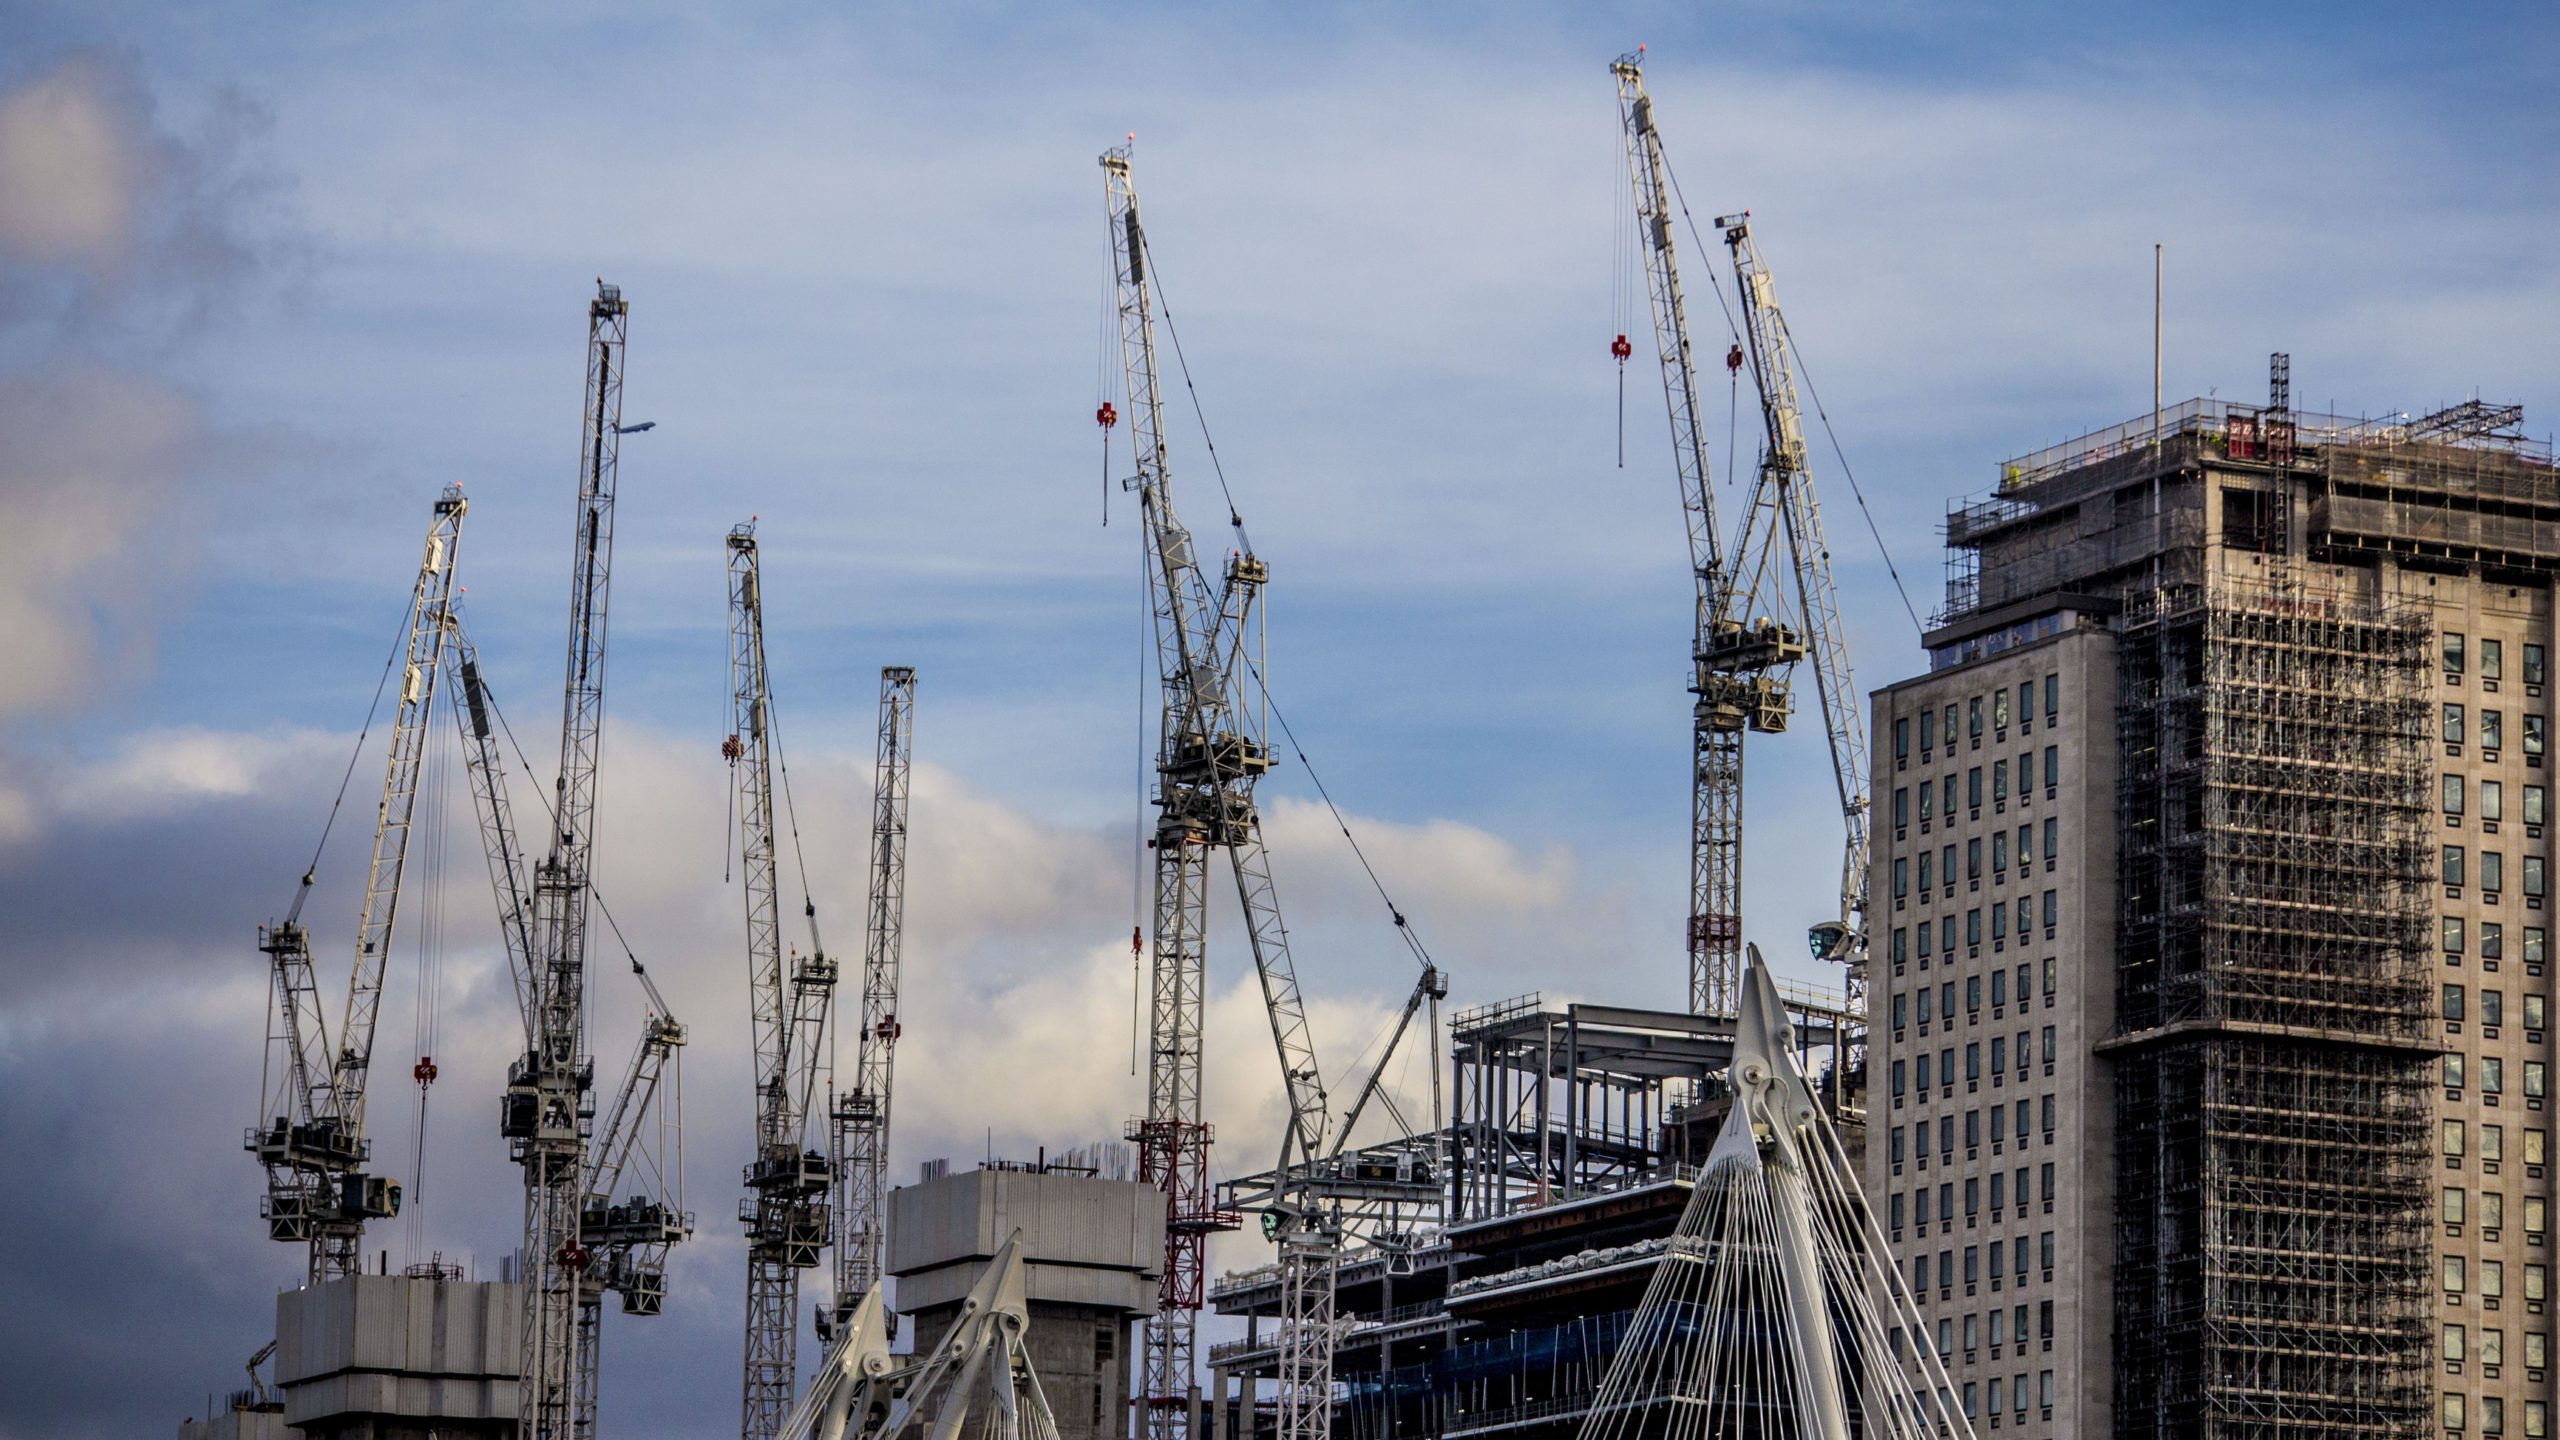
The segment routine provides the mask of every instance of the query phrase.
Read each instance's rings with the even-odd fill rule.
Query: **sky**
[[[265,1239],[240,1131],[256,1117],[268,991],[255,928],[282,913],[354,763],[309,909],[325,982],[344,983],[381,733],[357,747],[438,489],[464,485],[463,608],[502,706],[546,777],[560,680],[586,305],[600,276],[631,301],[624,443],[596,876],[604,899],[694,1035],[684,1061],[688,1201],[703,1218],[660,1319],[607,1321],[604,1425],[619,1438],[715,1433],[735,1415],[744,1251],[732,1216],[750,1112],[741,902],[731,874],[721,535],[755,516],[802,852],[831,949],[859,940],[877,670],[918,668],[917,772],[894,1169],[1112,1140],[1145,1102],[1129,1060],[1149,676],[1134,514],[1091,416],[1114,387],[1099,151],[1132,134],[1152,253],[1189,374],[1170,424],[1175,496],[1210,545],[1227,486],[1271,575],[1268,674],[1296,741],[1263,789],[1273,859],[1327,1074],[1346,1093],[1411,982],[1413,963],[1315,786],[1318,777],[1465,1006],[1526,992],[1672,1008],[1684,994],[1688,564],[1640,293],[1621,283],[1625,180],[1608,60],[1641,42],[1674,170],[1696,219],[1749,208],[1819,406],[1813,465],[1863,685],[1909,676],[1941,593],[1940,517],[2012,456],[2148,409],[2153,245],[2165,246],[2167,395],[2262,396],[2268,351],[2290,351],[2298,406],[2363,414],[2518,400],[2536,436],[2560,413],[2560,111],[2548,99],[2560,27],[2533,6],[2459,6],[2419,24],[2394,7],[1686,6],[195,6],[0,0],[0,1150],[1,1438],[162,1433],[236,1385],[301,1257]],[[437,1087],[377,1087],[372,1133],[412,1200],[368,1245],[492,1270],[515,1232],[517,1179],[487,1121],[517,1023],[455,767],[443,768],[394,953],[379,1052],[435,1045]],[[1829,905],[1839,840],[1826,757],[1809,714],[1792,735],[1753,747],[1745,896],[1750,936],[1789,962]],[[1222,1174],[1266,1164],[1282,1118],[1267,1034],[1231,906],[1213,919],[1208,1096]],[[1699,349],[1725,343],[1722,254],[1681,237]],[[608,1076],[628,1055],[641,1000],[600,963],[594,1047]],[[1721,504],[1757,449],[1710,380],[1704,400]],[[1427,1074],[1409,1057],[1392,1074],[1411,1111]]]

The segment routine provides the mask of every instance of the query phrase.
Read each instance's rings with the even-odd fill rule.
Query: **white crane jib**
[[[821,1332],[843,1323],[881,1278],[886,1240],[887,1164],[896,1045],[901,1035],[898,1000],[903,933],[908,821],[912,782],[912,736],[915,676],[913,667],[889,666],[881,671],[866,939],[854,1084],[834,1100],[832,1133],[836,1191],[834,1308]]]
[[[742,1440],[771,1440],[789,1415],[796,1390],[798,1273],[817,1265],[829,1238],[829,1155],[810,1146],[807,1133],[838,970],[819,943],[814,900],[803,896],[811,952],[786,957],[780,931],[777,862],[781,818],[776,811],[773,773],[778,747],[766,661],[759,553],[752,523],[733,527],[727,540],[733,732],[722,746],[735,771],[755,1068],[756,1146],[739,1215],[747,1228],[747,1302],[741,1421]]]
[[[1258,597],[1269,573],[1230,514],[1240,542],[1213,588],[1175,509],[1169,484],[1148,250],[1126,146],[1102,155],[1120,342],[1138,473],[1127,483],[1140,497],[1162,702],[1157,769],[1148,1110],[1134,1129],[1144,1179],[1165,1189],[1168,1206],[1167,1257],[1157,1313],[1147,1321],[1142,1381],[1148,1440],[1177,1440],[1189,1432],[1196,1318],[1204,1299],[1206,1237],[1237,1224],[1211,1193],[1200,1088],[1209,850],[1225,849],[1233,870],[1288,1096],[1289,1114],[1279,1168],[1311,1171],[1322,1154],[1327,1105],[1255,809],[1254,784],[1270,766],[1260,710],[1246,692],[1247,670],[1260,668]],[[1339,1249],[1339,1226],[1315,1203],[1277,1206],[1283,1269],[1281,1433],[1290,1440],[1322,1436],[1329,1421],[1333,1256]]]
[[[468,507],[459,487],[447,487],[438,499],[414,585],[400,683],[347,997],[332,1047],[306,933],[299,917],[315,875],[306,871],[286,920],[261,932],[260,949],[269,956],[276,1008],[271,1022],[261,1121],[247,1132],[244,1147],[258,1158],[268,1178],[262,1205],[271,1239],[308,1244],[307,1279],[313,1282],[360,1272],[363,1224],[398,1213],[401,1195],[398,1182],[363,1171],[370,1150],[363,1127],[371,1054],[416,804],[429,716],[444,655],[460,526]]]

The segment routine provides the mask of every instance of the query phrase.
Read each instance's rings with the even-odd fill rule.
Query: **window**
[[[1892,933],[1891,958],[1899,973],[1900,967],[1907,963],[1908,949],[1908,933],[1903,927],[1896,927]]]
[[[1954,817],[1957,807],[1957,789],[1958,781],[1956,776],[1952,771],[1942,778],[1942,801],[1941,808],[1949,823],[1953,823]]]
[[[1952,750],[1956,742],[1958,727],[1957,722],[1958,706],[1953,702],[1949,702],[1944,709],[1943,733],[1946,745]]]
[[[1896,1058],[1891,1064],[1891,1093],[1898,1102],[1906,1094],[1906,1061]],[[1902,1132],[1899,1126],[1893,1131],[1894,1149],[1893,1159],[1898,1163],[1902,1160],[1901,1148]]]
[[[1968,977],[1965,983],[1965,1004],[1969,1021],[1975,1012],[1980,1011],[1982,1000],[1982,979],[1978,976]]]
[[[2504,1265],[2502,1260],[2484,1259],[2479,1264],[2478,1293],[2485,1299],[2503,1299],[2503,1281]]]
[[[1969,1177],[1964,1182],[1964,1198],[1965,1214],[1969,1222],[1978,1216],[1980,1207],[1980,1183],[1978,1179]],[[1979,1123],[1979,1111],[1969,1111],[1966,1118],[1969,1142],[1978,1136]]]
[[[2442,1085],[2449,1090],[2463,1089],[2465,1082],[2465,1056],[2459,1052],[2450,1052],[2442,1057]]]
[[[2503,853],[2484,849],[2480,854],[2481,889],[2487,893],[2494,894],[2503,890]]]
[[[2458,1368],[2465,1359],[2465,1326],[2449,1323],[2443,1327],[2442,1353],[2449,1368],[2454,1373],[2459,1373]]]
[[[2047,1094],[2039,1098],[2041,1128],[2046,1143],[2051,1145],[2056,1129],[2056,1095]],[[2049,1186],[2045,1198],[2050,1199]],[[2048,1173],[2051,1167],[2047,1165]]]
[[[2459,917],[2448,916],[2441,919],[2441,947],[2447,956],[2460,956],[2464,951],[2465,922]]]
[[[2004,940],[2007,932],[2008,905],[2007,901],[1996,901],[1991,908],[1992,916],[1992,935],[1996,945]]]
[[[2466,1154],[2466,1131],[2465,1122],[2457,1118],[2447,1118],[2442,1121],[2442,1148],[2445,1158],[2451,1161],[2458,1161]]]
[[[2049,1209],[2055,1198],[2055,1165],[2051,1162],[2046,1162],[2041,1166],[2039,1200]]]
[[[2479,744],[2484,751],[2495,751],[2503,748],[2503,711],[2485,708],[2480,713]]]
[[[1909,870],[1907,858],[1898,857],[1894,860],[1893,871],[1893,880],[1894,896],[1897,902],[1903,901],[1907,896],[1909,885]]]
[[[2049,744],[2043,750],[2043,780],[2046,787],[2050,789],[2058,786],[2058,747]]]
[[[1923,782],[1918,788],[1918,805],[1919,819],[1924,831],[1932,824],[1934,817],[1934,803],[1936,788],[1933,784]]]
[[[2523,1201],[2523,1225],[2529,1237],[2539,1237],[2547,1234],[2549,1203],[2546,1197],[2529,1194]]]
[[[1956,866],[1956,848],[1952,843],[1941,847],[1940,858],[1940,869],[1942,884],[1951,888],[1955,882]]]
[[[1939,1122],[1940,1151],[1942,1158],[1950,1156],[1954,1148],[1955,1118],[1952,1114],[1941,1116]],[[1952,1051],[1942,1051],[1942,1081],[1951,1082],[1953,1073]],[[1952,1194],[1951,1184],[1941,1186],[1942,1211],[1946,1208]]]
[[[2018,721],[2023,729],[2031,724],[2034,707],[2034,681],[2021,681],[2018,687]]]
[[[2458,817],[2464,813],[2464,784],[2462,775],[2448,774],[2442,778],[2442,809],[2448,817]]]
[[[2044,714],[2048,723],[2053,722],[2058,714],[2058,674],[2048,674],[2044,679]]]
[[[2547,1298],[2548,1268],[2545,1263],[2528,1261],[2524,1268],[2524,1288],[2525,1298],[2530,1304],[2542,1302]]]
[[[1978,1412],[1979,1384],[1973,1381],[1967,1381],[1963,1383],[1962,1396],[1964,1413],[1969,1420],[1976,1418]],[[1968,1315],[1966,1320],[1971,1323],[1974,1317]]]
[[[1969,807],[1978,810],[1983,802],[1983,771],[1980,765],[1968,768],[1966,784],[1967,790],[1967,802]]]
[[[1909,791],[1907,787],[1897,787],[1893,793],[1892,807],[1893,825],[1899,829],[1907,826],[1909,819]]]
[[[2004,968],[1992,971],[1990,977],[1990,1002],[1995,1009],[2006,1007],[2007,999],[2007,991],[2008,971]],[[1995,1069],[2000,1067],[1995,1063]]]
[[[2523,957],[2529,967],[2538,967],[2545,961],[2546,933],[2544,927],[2528,926],[2523,929]],[[2533,857],[2528,857],[2528,863],[2525,868],[2529,882],[2533,877],[2533,872],[2537,867],[2530,863]]]
[[[2008,833],[2004,830],[1992,834],[1992,867],[1996,875],[2005,878],[2005,873],[2008,867]]]
[[[2524,1362],[2528,1368],[2537,1370],[2547,1368],[2548,1352],[2548,1336],[2546,1332],[2528,1331],[2525,1338]]]
[[[2443,1193],[2442,1216],[2443,1223],[2450,1227],[2458,1227],[2466,1223],[2466,1191],[2459,1187],[2447,1187]]]
[[[1969,946],[1978,947],[1982,940],[1982,912],[1978,907],[1967,911],[1966,917],[1967,941]]]
[[[2039,1372],[2038,1383],[2038,1403],[2043,1409],[2050,1410],[2053,1404],[2054,1385],[2053,1380],[2054,1372],[2048,1369]],[[2051,1333],[2048,1325],[2042,1336],[2049,1339]]]
[[[1995,805],[2004,805],[2008,797],[2009,785],[2009,763],[2005,758],[1995,760],[1992,769],[1992,792]]]
[[[2522,646],[2522,681],[2529,686],[2536,686],[2546,683],[2545,646],[2534,643],[2527,643]]]
[[[1981,1047],[1979,1042],[1969,1042],[1965,1047],[1965,1066],[1966,1078],[1969,1083],[1978,1082],[1981,1072]],[[1970,1119],[1974,1112],[1967,1112]]]
[[[2481,1400],[2480,1411],[2480,1428],[2485,1435],[2497,1435],[2504,1432],[2504,1398],[2497,1395],[2484,1395]],[[2489,642],[2484,642],[2484,649]]]
[[[2546,787],[2527,783],[2523,788],[2522,819],[2529,826],[2539,826],[2546,823]]]
[[[2479,952],[2484,961],[2497,961],[2503,958],[2503,923],[2483,921],[2480,926],[2479,941]]]
[[[2458,703],[2445,703],[2442,707],[2442,717],[2440,729],[2440,738],[2447,746],[2459,746],[2465,741],[2464,706]]]
[[[2049,1025],[2042,1028],[2041,1035],[2041,1060],[2047,1065],[2053,1064],[2056,1057],[2056,1036],[2055,1027]]]
[[[2479,1128],[2479,1156],[2485,1163],[2494,1164],[2502,1160],[2502,1145],[2503,1129],[2501,1125],[2484,1123]]]
[[[2029,862],[2034,833],[2032,824],[2020,824],[2017,831],[2017,855],[2023,878],[2025,869]]]
[[[2503,1023],[2503,994],[2501,990],[2484,988],[2479,994],[2479,1022],[2485,1027],[2497,1027]]]
[[[1931,867],[1932,855],[1924,850],[1918,855],[1918,887],[1924,896],[1934,886]],[[1900,865],[1901,861],[1897,859],[1896,864]]]
[[[2056,1251],[2055,1232],[2048,1230],[2041,1233],[2039,1239],[2039,1251],[2040,1269],[2050,1272],[2054,1267]]]
[[[2481,679],[2492,681],[2502,679],[2502,641],[2485,637],[2478,644],[2478,669]]]
[[[2527,712],[2521,717],[2523,734],[2522,748],[2528,757],[2542,757],[2547,751],[2547,717],[2539,713]]]
[[[2467,1262],[2464,1256],[2455,1253],[2442,1256],[2443,1288],[2450,1295],[2458,1295],[2467,1289]]]
[[[2525,1028],[2532,1032],[2545,1028],[2546,1010],[2546,997],[2538,993],[2528,993],[2523,999],[2523,1019]]]
[[[2479,1197],[2478,1216],[2479,1222],[2484,1231],[2495,1232],[2503,1228],[2503,1192],[2483,1191]]]
[[[2465,1397],[2461,1392],[2449,1391],[2443,1394],[2442,1410],[2443,1428],[2448,1431],[2461,1431],[2466,1427]]]
[[[2529,900],[2538,900],[2544,897],[2546,890],[2546,857],[2536,854],[2527,854],[2523,861],[2523,892]],[[2538,955],[2532,958],[2539,959]]]
[[[1972,742],[1978,746],[1984,727],[1983,702],[1979,696],[1968,699],[1968,733]]]
[[[2546,1144],[2546,1131],[2530,1128],[2524,1131],[2523,1159],[2528,1166],[2539,1166],[2545,1164]]]
[[[2442,992],[2443,1019],[2450,1024],[2457,1024],[2465,1020],[2465,988],[2458,984],[2444,984]]]
[[[1935,711],[1922,711],[1919,717],[1919,744],[1925,758],[1928,752],[1934,748],[1935,726]]]
[[[2005,730],[2010,722],[2010,696],[2007,690],[2003,688],[1992,693],[1992,724],[1996,730]]]
[[[1895,754],[1898,765],[1907,764],[1910,750],[1911,728],[1909,718],[1898,718],[1894,723],[1894,744]]]
[[[2528,1060],[2523,1063],[2523,1093],[2529,1100],[2539,1101],[2547,1097],[2547,1062],[2535,1060]]]
[[[2487,1328],[2480,1333],[2479,1355],[2483,1365],[2495,1367],[2504,1364],[2503,1349],[2504,1330]]]
[[[2043,962],[2043,987],[2047,1005],[2052,1004],[2056,988],[2056,959],[2048,956]],[[2022,984],[2021,997],[2023,1003],[2024,997],[2024,988]]]
[[[2443,846],[2440,871],[2442,883],[2447,886],[2457,888],[2465,885],[2465,847],[2457,845]]]
[[[2458,677],[2464,669],[2465,651],[2464,634],[2457,632],[2445,632],[2442,645],[2443,668],[2448,677]]]
[[[2058,903],[2056,890],[2049,889],[2042,892],[2041,905],[2041,922],[2049,931],[2058,924]]]
[[[1934,927],[1931,921],[1924,919],[1915,927],[1917,934],[1915,948],[1925,969],[1933,947],[1933,935]]]
[[[1969,1245],[1963,1249],[1964,1281],[1969,1288],[1980,1282],[1980,1263],[1979,1246]],[[1978,1321],[1976,1316],[1969,1314],[1965,1317],[1968,1350],[1974,1348],[1978,1342]]]
[[[2006,1105],[1995,1105],[1990,1108],[1990,1138],[1995,1150],[2002,1145],[2005,1137],[2007,1110]],[[1997,1072],[2001,1067],[2004,1041],[1996,1038],[1992,1043],[1993,1068]],[[1994,1173],[1992,1187],[1993,1207],[1999,1209],[2002,1186],[2000,1174]]]
[[[1916,1056],[1916,1083],[1919,1090],[1924,1092],[1931,1088],[1932,1058],[1931,1054],[1924,1050]],[[1925,990],[1922,995],[1925,1000]]]
[[[1898,1191],[1890,1195],[1890,1223],[1893,1239],[1900,1240],[1905,1224],[1906,1198],[1904,1194]],[[1894,1138],[1898,1143],[1901,1138],[1898,1128]],[[1900,1148],[1897,1142],[1896,1150]]]
[[[2478,783],[2479,797],[2479,816],[2484,822],[2493,823],[2502,820],[2502,785],[2499,781],[2484,779]]]

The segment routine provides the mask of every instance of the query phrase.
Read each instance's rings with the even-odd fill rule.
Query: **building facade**
[[[1923,675],[1877,692],[1870,1175],[1875,1207],[1978,1426],[2048,1436],[2548,1437],[2550,1421],[2546,754],[2560,546],[2560,479],[2548,450],[2516,436],[2517,413],[2476,404],[2389,424],[2292,413],[2279,371],[2268,407],[2200,401],[2003,465],[1998,491],[1949,515],[1950,599]]]

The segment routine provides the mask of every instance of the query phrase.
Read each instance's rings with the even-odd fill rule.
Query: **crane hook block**
[[[1740,344],[1735,344],[1730,348],[1726,357],[1726,362],[1729,372],[1738,372],[1744,362],[1744,353]]]
[[[1096,411],[1096,422],[1106,430],[1115,426],[1118,416],[1114,406],[1106,401]]]
[[[1632,347],[1627,336],[1622,333],[1616,337],[1611,346],[1611,354],[1623,365],[1632,355]]]

